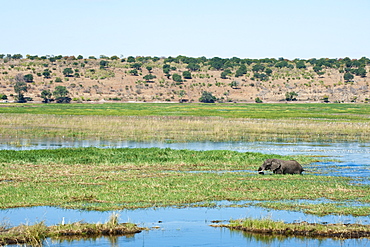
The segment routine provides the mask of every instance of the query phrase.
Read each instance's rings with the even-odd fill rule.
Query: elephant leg
[[[283,171],[281,169],[277,169],[272,172],[275,174],[283,174]]]

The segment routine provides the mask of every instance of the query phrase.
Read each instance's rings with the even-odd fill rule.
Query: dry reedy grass
[[[42,138],[91,139],[136,141],[147,141],[151,140],[162,141],[190,142],[195,141],[275,141],[279,140],[290,141],[370,141],[370,126],[369,122],[350,121],[293,119],[252,119],[242,118],[230,119],[218,117],[156,116],[98,116],[50,115],[28,114],[0,114],[0,133],[3,139],[26,138]]]

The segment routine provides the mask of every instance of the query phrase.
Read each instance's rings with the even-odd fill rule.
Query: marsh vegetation
[[[345,239],[346,238],[355,238],[370,237],[370,229],[369,225],[353,224],[324,224],[303,222],[297,223],[286,223],[282,221],[274,221],[268,218],[264,219],[258,219],[246,218],[248,219],[236,220],[232,220],[229,224],[225,225],[212,225],[218,227],[226,227],[235,230],[241,230],[246,232],[259,233],[273,235],[296,236],[321,237],[328,237]]]
[[[178,104],[106,104],[92,105],[84,104],[62,105],[51,105],[29,104],[19,106],[19,104],[0,108],[0,116],[1,124],[0,133],[3,138],[54,138],[141,141],[149,141],[154,140],[166,142],[219,141],[286,141],[290,142],[305,141],[325,141],[329,142],[340,141],[359,141],[364,142],[370,140],[370,128],[369,123],[370,109],[367,105],[343,104],[324,105],[320,104],[276,104],[262,105],[244,104],[230,105]]]
[[[241,200],[262,201],[273,201],[307,199],[313,200],[324,198],[335,200],[351,200],[365,203],[370,201],[369,186],[352,184],[350,178],[310,175],[309,173],[302,176],[286,175],[257,175],[257,168],[265,158],[283,158],[277,155],[219,150],[206,151],[176,150],[155,148],[143,149],[119,148],[115,149],[85,148],[67,148],[65,149],[17,151],[4,150],[0,151],[1,174],[0,201],[0,208],[23,207],[46,205],[93,210],[112,210],[149,207],[186,206],[198,202],[208,202],[222,200],[237,201]],[[306,156],[284,157],[297,160],[304,165],[316,160]],[[333,205],[338,214],[352,214],[340,205]],[[356,211],[357,215],[367,214],[368,207],[361,207],[361,211]],[[295,210],[304,209],[307,205],[296,205]],[[275,204],[266,204],[261,206],[277,208]],[[283,203],[279,208],[286,208]]]
[[[42,246],[42,242],[47,238],[50,238],[54,240],[75,237],[97,237],[106,235],[109,236],[119,236],[138,233],[145,229],[131,223],[119,223],[118,214],[112,214],[106,223],[90,223],[78,222],[65,224],[63,222],[59,224],[51,226],[47,226],[43,221],[32,225],[22,225],[14,227],[3,226],[0,230],[0,245],[17,244],[27,244],[33,246]]]

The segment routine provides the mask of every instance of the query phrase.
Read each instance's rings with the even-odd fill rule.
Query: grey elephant
[[[297,161],[293,160],[289,160],[271,159],[267,159],[259,168],[258,170],[259,174],[264,174],[265,169],[266,170],[270,170],[275,174],[301,174],[304,170],[300,164]]]

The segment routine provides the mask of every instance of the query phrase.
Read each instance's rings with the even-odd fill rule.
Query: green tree
[[[184,71],[182,74],[185,80],[186,79],[192,79],[192,77],[191,72],[187,71]]]
[[[69,93],[69,92],[65,86],[57,86],[54,91],[53,94],[56,97],[64,97],[68,95]]]
[[[156,78],[156,76],[151,74],[148,74],[144,76],[143,79],[145,79],[148,83],[148,81],[152,81],[151,80]]]
[[[152,72],[153,67],[151,66],[146,66],[146,70],[147,69],[149,73],[153,73]]]
[[[25,82],[29,82],[27,83],[33,82],[33,75],[31,74],[26,74],[24,77]]]
[[[264,71],[265,67],[264,65],[260,64],[255,64],[252,68],[252,70],[253,72]]]
[[[127,59],[127,62],[130,63],[134,63],[136,61],[134,57],[133,56],[129,56]]]
[[[200,102],[205,103],[213,103],[217,100],[215,96],[213,96],[211,92],[204,91],[203,90],[202,95],[199,99]]]
[[[140,63],[135,63],[131,65],[131,68],[138,69],[136,70],[141,70],[141,68],[142,64]]]
[[[271,76],[272,72],[273,72],[272,69],[268,68],[267,69],[266,67],[265,72],[267,75],[267,76]]]
[[[14,59],[22,59],[23,57],[23,55],[19,54],[15,54],[11,57]]]
[[[18,103],[25,103],[26,101],[25,96],[24,98],[24,93],[27,92],[27,85],[25,81],[24,76],[21,74],[17,74],[15,77],[15,81],[14,90],[16,94],[17,94],[16,99]]]
[[[109,62],[105,60],[101,60],[99,64],[100,64],[100,68],[102,69],[108,67],[109,63]]]
[[[217,70],[221,70],[219,69],[223,68],[223,66],[225,62],[225,60],[221,58],[217,57],[213,57],[215,58],[210,59],[209,63],[211,66],[212,67]]]
[[[282,60],[278,62],[275,64],[275,67],[279,68],[288,67],[288,62],[286,60]]]
[[[0,92],[0,99],[5,100],[9,99],[7,97],[7,95],[3,94],[1,94]]]
[[[183,81],[181,75],[180,75],[176,73],[172,75],[172,79],[176,82],[182,82]]]
[[[70,75],[74,73],[74,72],[72,68],[66,68],[63,70],[63,74],[67,77],[68,77],[72,76]]]
[[[347,82],[351,81],[351,79],[352,81],[354,77],[351,73],[347,72],[344,74],[344,80]]]
[[[220,73],[222,74],[219,76],[223,79],[227,79],[227,77],[228,73],[224,71]]]
[[[50,90],[49,89],[47,90],[43,90],[41,93],[41,98],[45,99],[42,101],[45,103],[49,103],[51,99],[52,94]]]
[[[251,78],[253,79],[257,79],[262,81],[266,81],[268,80],[268,76],[264,73],[254,73],[253,77]]]
[[[44,70],[42,74],[44,77],[44,78],[48,78],[46,79],[50,78],[51,73],[50,72],[47,68],[46,70]]]
[[[319,65],[315,65],[313,68],[314,71],[320,76],[324,74],[325,74],[325,72],[321,70],[324,69]]]
[[[256,97],[255,100],[256,103],[263,103],[263,101],[258,97]]]
[[[57,86],[54,91],[53,94],[56,98],[56,102],[59,103],[70,103],[71,99],[72,98],[66,96],[70,93],[69,92],[65,86]]]
[[[134,76],[138,76],[138,70],[137,69],[133,69],[129,71],[130,74]]]
[[[304,61],[300,60],[298,62],[297,60],[296,67],[298,69],[306,69],[306,66]]]
[[[170,74],[170,68],[169,67],[165,67],[164,69],[163,67],[163,72],[167,78],[168,79],[169,79],[171,75]]]
[[[200,69],[200,65],[196,63],[189,63],[186,68],[192,71],[198,71]]]
[[[247,69],[245,65],[241,65],[237,70],[235,74],[235,77],[239,77],[242,76],[247,73]]]
[[[286,92],[285,97],[287,102],[288,101],[294,101],[298,100],[295,98],[299,95],[297,93],[293,91],[294,92]]]
[[[60,77],[56,77],[55,80],[55,82],[59,82],[58,83],[62,82],[62,79]]]
[[[363,67],[361,67],[357,69],[356,68],[355,73],[357,76],[366,77],[366,75],[367,73],[365,68]]]
[[[229,85],[234,89],[238,89],[240,84],[240,83],[236,81],[232,81]]]
[[[321,71],[322,69],[322,67],[318,65],[315,65],[313,68],[313,70],[317,73]]]

